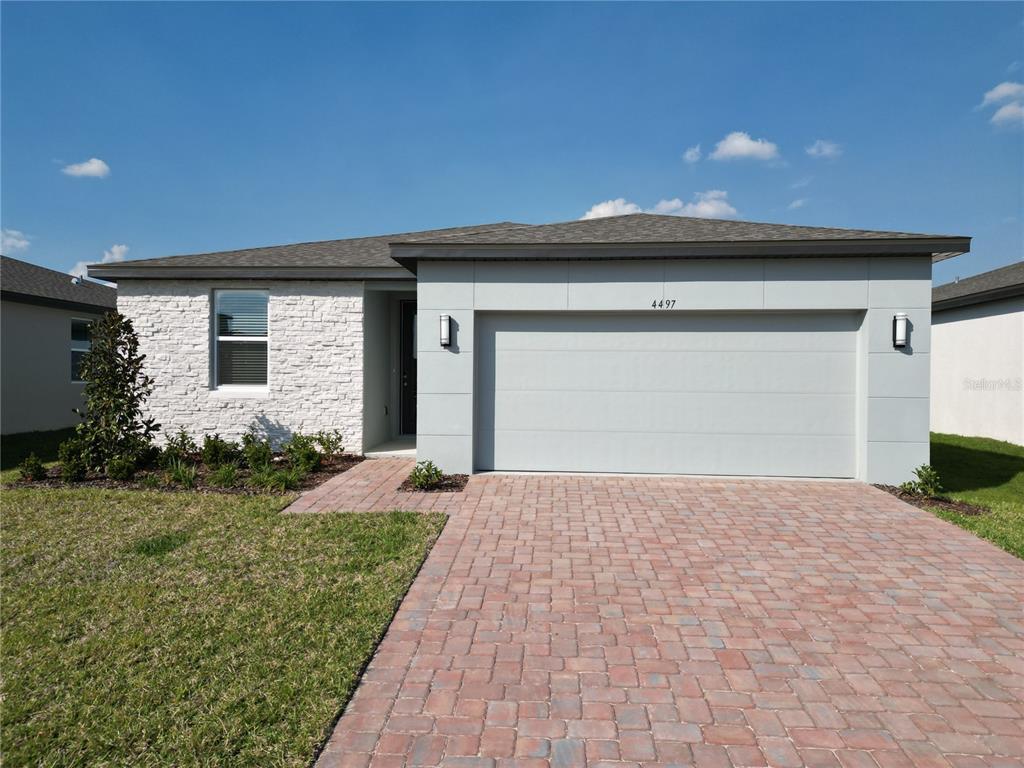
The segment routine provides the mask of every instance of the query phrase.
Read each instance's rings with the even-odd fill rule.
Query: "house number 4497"
[[[661,300],[653,300],[651,306],[652,309],[670,309],[674,308],[676,301],[675,299],[665,299]]]

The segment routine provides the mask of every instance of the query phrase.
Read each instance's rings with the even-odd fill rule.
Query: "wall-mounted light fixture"
[[[442,314],[440,317],[440,346],[446,348],[450,346],[451,342],[451,320],[450,315]]]
[[[902,312],[896,312],[893,318],[893,344],[894,348],[902,348],[906,346],[907,342],[907,333],[908,321],[907,314]]]

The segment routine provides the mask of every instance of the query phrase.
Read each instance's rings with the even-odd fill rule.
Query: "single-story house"
[[[118,309],[133,320],[157,387],[148,407],[166,431],[216,432],[236,439],[253,423],[279,441],[293,431],[342,429],[350,449],[368,451],[402,437],[415,442],[416,458],[432,460],[447,472],[516,471],[673,473],[859,478],[871,482],[899,482],[929,458],[929,339],[932,263],[970,250],[970,238],[634,214],[545,225],[499,224],[94,265],[89,275],[119,283]]]
[[[82,407],[83,383],[78,373],[78,364],[90,344],[90,323],[116,307],[116,289],[5,256],[0,256],[0,433],[5,434],[51,430],[72,426],[81,420],[73,410]]]
[[[932,369],[931,414],[932,429],[939,432],[988,437],[1024,445],[1024,287],[1024,262],[1017,263],[937,287],[933,290],[932,311]]]

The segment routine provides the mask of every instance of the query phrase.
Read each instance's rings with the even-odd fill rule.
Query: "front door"
[[[416,301],[402,301],[400,305],[401,324],[400,379],[400,430],[402,434],[413,436],[416,432],[416,392],[417,388],[416,369]]]

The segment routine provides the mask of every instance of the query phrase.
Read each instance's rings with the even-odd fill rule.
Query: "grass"
[[[984,438],[933,433],[931,437],[931,463],[938,471],[948,495],[953,498],[985,506],[992,510],[988,514],[973,516],[941,510],[932,510],[941,518],[958,525],[1024,559],[1024,447],[1006,442]]]
[[[376,514],[281,515],[282,498],[82,489],[60,490],[3,489],[2,594],[0,598],[4,763],[10,766],[306,766],[350,694],[359,675],[444,522],[443,516],[396,512]]]

